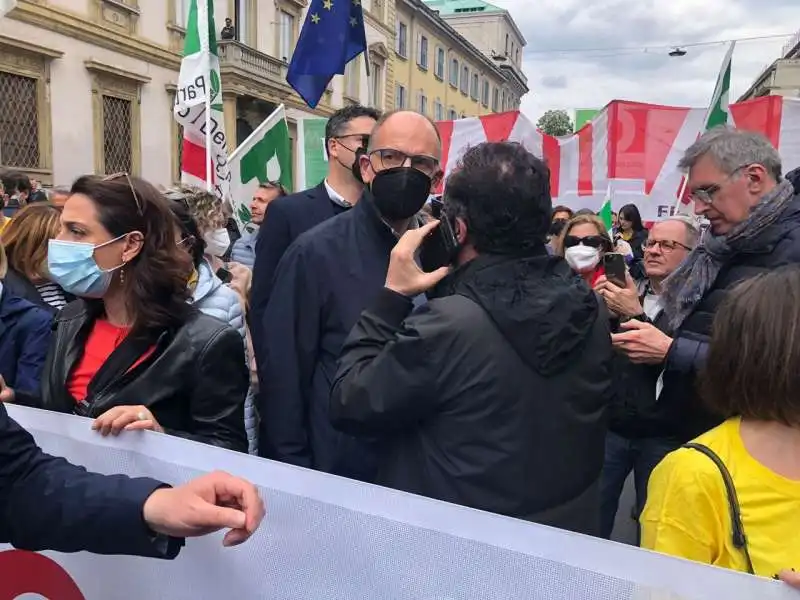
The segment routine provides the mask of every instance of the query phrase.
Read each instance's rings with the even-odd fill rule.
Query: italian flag
[[[603,203],[598,214],[598,216],[606,227],[609,237],[613,238],[612,229],[613,225],[612,208],[611,202],[612,196],[611,186],[609,182]]]
[[[728,124],[730,117],[729,96],[731,77],[732,56],[735,48],[735,41],[732,41],[724,58],[717,80],[714,92],[704,120],[704,132],[718,126]],[[689,215],[694,213],[693,203],[686,193],[687,178],[683,177],[681,181],[675,213]]]
[[[227,153],[227,139],[225,134],[220,72],[213,8],[213,0],[191,0],[186,31],[184,54],[180,70],[174,108],[174,116],[183,129],[181,168],[181,179],[183,183],[205,188],[216,193],[220,199],[230,199],[230,176]]]

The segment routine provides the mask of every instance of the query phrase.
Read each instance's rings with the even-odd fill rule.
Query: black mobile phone
[[[459,244],[452,225],[449,219],[443,211],[435,209],[434,217],[439,220],[439,224],[433,231],[429,233],[423,241],[420,250],[420,264],[424,272],[432,272],[441,267],[449,265],[455,261],[459,250]]]
[[[225,284],[230,283],[233,278],[231,272],[224,268],[221,268],[216,271],[216,276]]]
[[[625,258],[622,254],[616,253],[606,253],[603,258],[603,265],[606,277],[610,282],[619,287],[625,288],[627,286],[626,275],[626,267]]]

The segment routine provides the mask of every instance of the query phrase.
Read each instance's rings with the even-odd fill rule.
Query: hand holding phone
[[[603,265],[606,277],[608,281],[621,288],[627,287],[627,279],[626,277],[627,269],[624,255],[617,253],[606,253],[603,258]]]

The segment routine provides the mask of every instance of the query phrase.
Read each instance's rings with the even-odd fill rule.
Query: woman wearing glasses
[[[188,303],[190,292],[186,284],[186,273],[192,271],[188,255],[177,246],[175,221],[161,193],[149,183],[123,174],[102,179],[91,176],[80,177],[73,185],[61,217],[61,233],[49,243],[48,270],[53,280],[81,300],[71,303],[59,313],[42,380],[41,393],[35,398],[17,393],[16,401],[55,411],[73,413],[95,419],[92,427],[104,435],[125,430],[150,429],[240,451],[248,449],[244,423],[244,404],[248,381],[242,337],[228,325],[202,314]]]
[[[589,286],[593,288],[597,282],[605,273],[602,262],[603,256],[607,253],[616,251],[628,257],[631,253],[630,246],[622,240],[618,241],[616,248],[612,243],[607,230],[602,221],[594,214],[578,214],[569,221],[562,231],[556,247],[557,253],[566,259],[571,268],[585,280]]]

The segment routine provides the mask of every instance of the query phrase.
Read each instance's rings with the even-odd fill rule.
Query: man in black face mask
[[[550,172],[544,163],[516,143],[484,143],[468,150],[445,187],[441,219],[405,234],[393,251],[383,288],[355,325],[343,348],[331,398],[330,417],[336,428],[351,435],[380,436],[383,443],[377,484],[433,498],[589,534],[599,530],[599,487],[606,437],[605,409],[611,394],[611,347],[607,316],[592,290],[572,274],[563,258],[548,256],[544,245],[551,219]],[[444,226],[452,239],[444,244],[455,267],[432,265],[425,273],[414,259],[419,247],[441,233]],[[436,286],[440,288],[428,304],[414,311],[412,298]]]
[[[373,302],[383,287],[390,254],[400,235],[422,222],[418,214],[440,180],[441,139],[433,122],[416,112],[400,111],[383,116],[372,131],[367,152],[360,157],[360,172],[367,189],[354,207],[300,236],[284,255],[275,275],[271,297],[264,316],[263,360],[260,369],[261,398],[259,403],[261,423],[259,451],[262,456],[366,481],[374,479],[377,461],[373,445],[341,434],[332,428],[328,416],[331,386],[342,344],[364,308]]]
[[[370,134],[380,115],[374,108],[357,105],[351,105],[339,110],[331,116],[326,125],[324,142],[328,161],[328,172],[326,178],[315,187],[279,198],[270,203],[260,226],[256,242],[249,316],[252,339],[258,364],[262,362],[262,342],[270,335],[263,327],[263,319],[271,294],[275,273],[282,256],[293,242],[303,233],[325,221],[352,208],[361,196],[364,183],[354,175],[353,167],[358,168],[358,156],[365,151]]]

